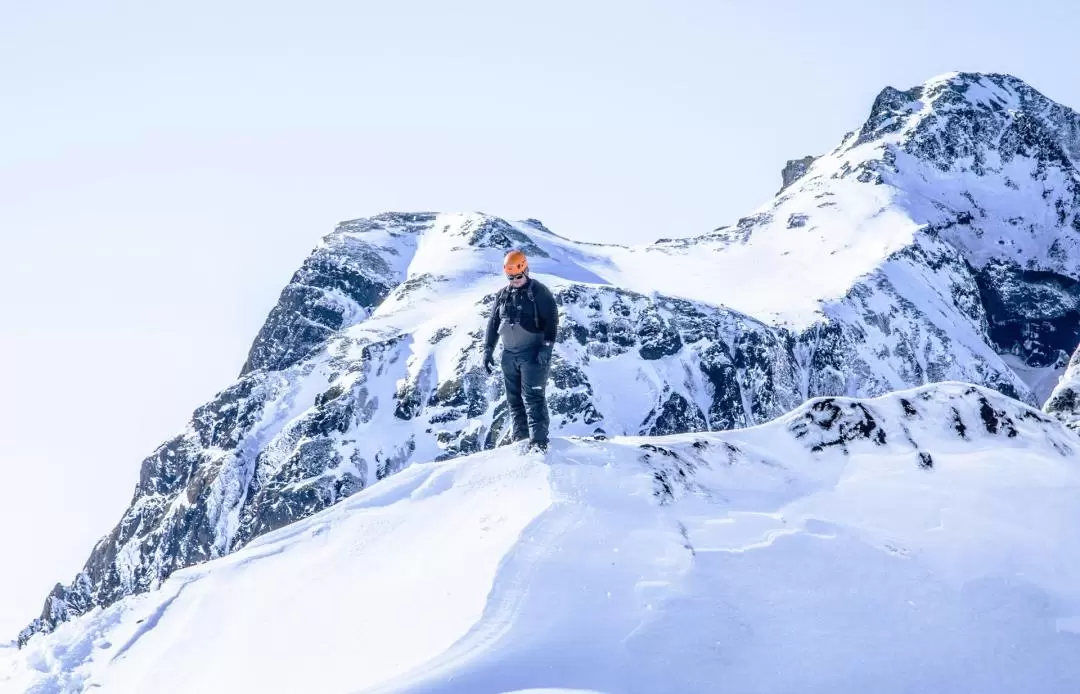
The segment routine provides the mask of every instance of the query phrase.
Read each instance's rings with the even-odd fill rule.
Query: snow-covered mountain
[[[549,390],[553,435],[663,435],[749,426],[770,420],[819,395],[869,396],[945,379],[970,382],[1040,405],[1080,338],[1080,173],[1080,117],[1011,76],[952,73],[905,92],[887,88],[876,99],[867,122],[828,154],[788,164],[779,196],[737,223],[700,236],[631,247],[585,244],[560,237],[535,220],[512,222],[480,214],[388,214],[344,223],[323,240],[286,287],[257,337],[238,381],[195,412],[187,427],[146,459],[130,506],[70,585],[56,587],[20,641],[98,606],[159,586],[172,572],[237,550],[263,534],[319,512],[417,461],[441,460],[492,448],[505,438],[507,426],[500,379],[483,374],[477,349],[499,278],[500,259],[511,247],[525,249],[536,276],[553,288],[564,318]]]
[[[747,430],[654,437],[555,439],[547,456],[519,455],[517,445],[434,463],[419,463],[305,520],[261,536],[230,556],[176,572],[156,591],[123,599],[0,656],[0,690],[49,692],[384,692],[446,694],[489,692],[897,692],[1076,692],[1080,686],[1080,561],[1074,535],[1080,521],[1080,441],[1053,418],[993,391],[949,382],[869,400],[819,398],[768,424]]]

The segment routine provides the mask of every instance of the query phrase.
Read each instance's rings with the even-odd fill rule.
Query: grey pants
[[[536,363],[537,349],[519,351],[503,350],[501,363],[507,399],[512,425],[512,439],[516,441],[528,438],[537,443],[548,443],[549,413],[546,401],[546,387],[549,368]]]

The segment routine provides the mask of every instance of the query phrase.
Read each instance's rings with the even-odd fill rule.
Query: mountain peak
[[[935,77],[905,91],[886,86],[875,99],[868,118],[853,140],[849,138],[837,152],[843,153],[864,144],[894,144],[945,171],[958,166],[981,175],[988,164],[1008,164],[1015,156],[1032,157],[1053,166],[1074,170],[1080,160],[1080,115],[1048,98],[1014,75],[993,73],[954,72]]]
[[[411,292],[419,284],[427,284],[449,268],[485,263],[493,268],[504,253],[517,247],[535,258],[546,258],[548,254],[517,226],[498,217],[478,212],[440,214],[432,212],[407,213],[391,212],[341,222],[324,238],[291,279],[255,339],[240,376],[256,370],[280,370],[298,363],[337,332],[367,319],[398,287]],[[535,233],[543,227],[528,226],[530,232]],[[473,250],[485,251],[479,256]]]
[[[932,109],[945,109],[965,103],[972,105],[996,103],[1002,106],[1020,107],[1024,101],[1050,101],[1019,78],[1008,74],[968,72],[950,72],[930,78],[922,83],[903,91],[891,86],[885,87],[878,95],[872,108],[872,116],[887,108],[893,108],[921,100]]]

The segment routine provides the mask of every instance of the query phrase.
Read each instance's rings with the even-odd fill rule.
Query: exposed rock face
[[[1070,351],[1075,347],[1077,328],[1080,323],[1080,282],[1066,275],[1037,270],[1026,270],[1013,263],[993,261],[975,275],[987,313],[989,336],[1001,351],[1024,358],[1029,365],[1038,367],[1063,365]]]
[[[778,194],[782,192],[794,183],[805,174],[816,159],[814,156],[807,156],[800,159],[790,160],[787,162],[781,173],[782,177],[782,186]]]
[[[57,586],[22,640],[92,608],[153,587],[178,569],[231,552],[259,535],[321,510],[416,461],[442,459],[492,447],[507,440],[508,423],[501,379],[484,374],[478,350],[507,249],[525,248],[534,271],[553,289],[563,318],[548,391],[553,435],[654,435],[744,427],[775,418],[817,396],[869,396],[937,381],[968,381],[1036,405],[1034,388],[1013,365],[1054,370],[1080,341],[1080,174],[1080,118],[1012,77],[958,74],[903,92],[888,88],[877,98],[865,125],[823,158],[798,160],[785,168],[783,195],[735,224],[695,238],[667,239],[639,248],[576,243],[552,233],[537,221],[511,222],[484,215],[390,214],[343,223],[319,245],[288,284],[255,340],[239,380],[196,411],[185,430],[145,459],[131,505],[69,586]],[[837,414],[821,403],[813,415],[842,422],[835,445],[879,431],[854,408]],[[1070,381],[1056,390],[1046,410],[1067,419],[1075,412]]]
[[[785,449],[790,441],[799,454],[811,454],[820,459],[840,452],[844,457],[869,453],[893,457],[905,456],[922,470],[933,470],[935,454],[948,455],[964,449],[972,451],[1030,446],[1041,448],[1050,456],[1068,458],[1075,455],[1077,443],[1053,418],[999,393],[968,384],[942,383],[871,399],[828,397],[810,400],[767,428],[777,427],[775,435]],[[737,465],[778,465],[764,456],[760,444],[747,450],[738,439],[747,432],[732,432],[719,441],[712,437],[682,438],[676,443],[641,443],[641,460],[654,474],[654,493],[662,504],[699,491],[698,471]]]
[[[1080,430],[1080,346],[1072,356],[1063,375],[1042,409],[1061,421],[1069,428],[1075,430]]]
[[[401,243],[407,247],[416,236],[409,231],[430,225],[436,219],[434,213],[386,216],[344,223],[339,229],[365,233],[348,233],[332,234],[307,258],[286,287],[255,340],[240,376],[255,370],[282,370],[302,360],[339,330],[361,321],[398,285],[405,280]]]

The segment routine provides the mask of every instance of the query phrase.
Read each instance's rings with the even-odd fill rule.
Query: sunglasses
[[[506,274],[507,279],[512,281],[521,279],[525,277],[527,273],[520,273],[516,274]]]

